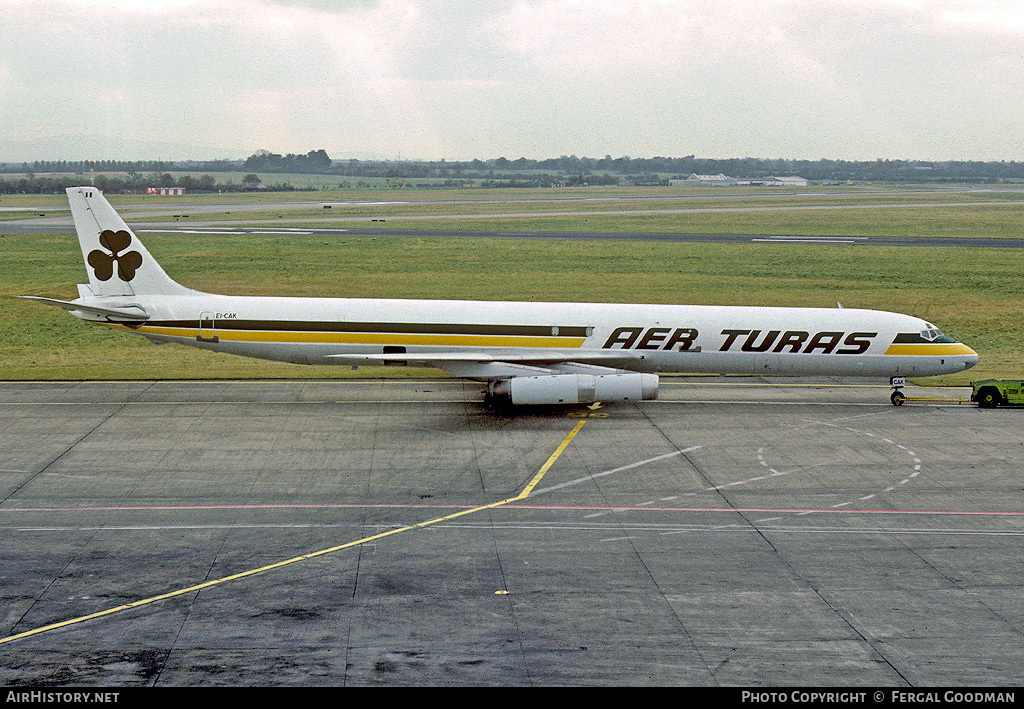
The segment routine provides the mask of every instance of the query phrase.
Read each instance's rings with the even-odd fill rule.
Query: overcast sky
[[[333,157],[436,159],[656,156],[872,159],[1024,160],[1024,0],[300,0],[0,0],[0,160],[69,158],[158,159],[244,157],[261,148],[280,153],[325,149]]]

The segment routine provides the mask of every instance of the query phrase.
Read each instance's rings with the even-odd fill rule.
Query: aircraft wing
[[[568,353],[561,351],[541,351],[526,353],[499,353],[480,351],[461,350],[459,351],[438,351],[372,354],[367,353],[327,355],[333,359],[340,360],[358,359],[377,362],[382,361],[404,361],[429,363],[451,361],[502,362],[553,363],[571,361],[594,363],[624,363],[641,359],[641,357],[630,352],[622,351],[575,351]]]
[[[575,374],[604,375],[631,372],[630,363],[639,361],[643,357],[627,352],[574,351],[569,353],[562,351],[544,351],[525,353],[496,353],[481,351],[439,351],[435,352],[420,352],[379,354],[333,355],[328,357],[340,363],[358,365],[403,364],[435,367],[461,378],[485,380],[496,380],[527,376],[535,377],[548,375]]]

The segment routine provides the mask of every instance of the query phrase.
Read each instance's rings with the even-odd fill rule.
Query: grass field
[[[971,371],[942,381],[957,384],[989,376],[1016,377],[1024,373],[1024,250],[1006,249],[754,244],[728,245],[467,239],[146,234],[145,243],[173,278],[200,290],[239,294],[720,304],[867,307],[915,314],[978,350],[982,362]],[[386,370],[309,367],[256,361],[174,346],[152,346],[145,339],[79,323],[65,313],[11,297],[22,293],[72,298],[85,276],[77,241],[72,234],[32,236],[0,235],[0,365],[3,379],[220,378],[379,376]],[[765,233],[920,236],[1024,236],[1024,203],[1007,207],[977,205],[978,196],[930,195],[959,206],[922,208],[887,205],[878,208],[764,212],[724,212],[671,214],[486,218],[453,222],[442,217],[415,222],[421,228],[580,230],[654,230]],[[638,199],[643,193],[584,190],[578,195]],[[751,193],[742,202],[780,204],[790,199]],[[439,204],[409,206],[417,216],[436,216]],[[415,376],[437,371],[387,368],[388,376]],[[346,193],[350,201],[373,202],[381,193]],[[895,202],[924,201],[922,195],[897,195]],[[431,200],[452,199],[452,193],[430,191]],[[517,199],[528,196],[519,190],[496,193]],[[707,194],[700,201],[722,206],[717,195]],[[448,206],[464,214],[466,204]],[[879,199],[853,195],[839,199]],[[285,200],[263,194],[258,199]],[[119,198],[115,204],[139,198]]]

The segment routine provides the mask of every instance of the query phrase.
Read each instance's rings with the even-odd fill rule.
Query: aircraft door
[[[214,343],[219,342],[215,329],[215,317],[213,312],[204,312],[200,314],[199,327],[199,333],[196,339],[203,342],[210,342]]]

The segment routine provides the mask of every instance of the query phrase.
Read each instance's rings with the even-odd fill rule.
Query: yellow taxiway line
[[[518,495],[496,502],[470,508],[430,520],[398,528],[339,545],[295,557],[221,578],[179,589],[94,613],[70,619],[13,635],[0,638],[1,644],[64,628],[176,597],[200,591],[204,589],[249,577],[336,552],[409,531],[419,529],[456,518],[523,500],[529,495],[588,420],[583,418],[572,430]]]

